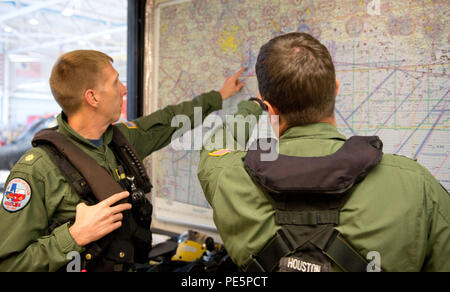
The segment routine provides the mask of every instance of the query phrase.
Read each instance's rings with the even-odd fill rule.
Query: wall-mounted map
[[[154,102],[157,108],[187,100],[206,91],[220,88],[225,78],[237,71],[244,65],[250,67],[243,75],[247,85],[239,96],[227,102],[224,112],[232,113],[238,101],[256,94],[257,88],[254,67],[260,46],[272,38],[283,33],[296,31],[310,33],[328,47],[334,60],[341,86],[336,106],[336,114],[339,130],[346,135],[379,135],[385,143],[385,153],[395,153],[416,159],[434,175],[446,189],[450,190],[450,105],[449,101],[450,75],[449,51],[450,47],[450,2],[446,0],[408,0],[398,1],[376,0],[202,0],[183,1],[167,2],[158,6],[155,22],[156,94]],[[176,151],[170,147],[154,155],[153,161],[154,179],[156,199],[165,203],[156,203],[157,214],[166,214],[167,219],[173,215],[180,215],[179,221],[194,219],[195,224],[212,226],[212,216],[197,179],[197,167],[200,151]]]

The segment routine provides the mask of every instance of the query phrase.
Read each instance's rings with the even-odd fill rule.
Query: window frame
[[[127,100],[127,120],[134,120],[142,116],[144,112],[144,78],[145,45],[146,9],[146,4],[147,0],[128,0],[128,29],[127,52],[127,87],[128,91]]]

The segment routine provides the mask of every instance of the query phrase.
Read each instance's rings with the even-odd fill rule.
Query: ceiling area
[[[54,102],[49,88],[48,81],[53,64],[60,55],[66,52],[79,49],[88,49],[101,51],[111,56],[114,60],[114,65],[121,77],[121,81],[126,83],[127,69],[127,6],[128,0],[22,0],[12,1],[0,0],[0,127],[17,123],[23,124],[27,117],[31,115],[57,111],[58,107]]]
[[[53,57],[53,51],[65,51],[74,47],[93,48],[118,55],[126,51],[127,7],[127,0],[26,0],[10,1],[0,0],[0,41],[3,47],[3,51],[12,56],[13,61],[22,55],[25,59],[25,55],[41,54],[45,56],[49,54]]]

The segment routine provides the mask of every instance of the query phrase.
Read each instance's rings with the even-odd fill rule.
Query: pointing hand
[[[239,78],[241,74],[245,71],[246,67],[242,67],[241,70],[234,75],[230,77],[226,78],[226,80],[220,92],[221,95],[223,100],[224,100],[233,96],[243,88],[246,85],[240,81]]]

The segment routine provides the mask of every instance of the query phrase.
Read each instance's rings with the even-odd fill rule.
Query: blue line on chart
[[[349,128],[353,135],[357,135],[357,134],[354,130],[348,123],[344,118],[341,113],[337,108],[336,106],[335,109],[336,112],[346,125]]]
[[[438,153],[429,153],[425,152],[420,155],[424,156],[437,157],[447,157],[448,154],[444,153],[440,154]]]
[[[441,119],[444,113],[443,110],[438,117],[428,133],[423,141],[419,147],[414,157],[414,159],[418,159],[417,158],[420,153],[422,149],[425,145],[431,135],[435,129],[437,125]],[[447,100],[444,105],[444,109],[447,102]]]
[[[382,86],[390,79],[397,70],[398,69],[395,69],[382,81],[368,97],[356,108],[355,109],[345,120],[346,122],[352,116],[368,101],[381,87]]]
[[[422,82],[421,79],[414,76],[407,71],[403,69],[396,69],[399,71],[403,72],[405,74],[410,76],[410,77],[415,79],[421,82]]]
[[[422,121],[409,136],[402,144],[397,150],[395,154],[398,154],[405,145],[415,133],[422,125],[428,118],[435,109],[445,98],[448,95],[449,91],[447,91],[444,95],[439,101],[428,114]]]
[[[380,66],[387,65],[399,65],[404,62],[402,61],[391,61],[377,62],[359,63],[355,63],[343,62],[335,61],[336,67],[341,66],[345,67],[349,66],[353,66],[354,68],[366,66],[367,67],[374,67],[376,68]],[[382,68],[379,69],[382,70],[387,69],[382,67]]]
[[[385,122],[380,126],[378,127],[382,127],[386,125],[386,124],[392,117],[403,105],[410,97],[419,86],[421,85],[422,81],[420,81],[420,82],[406,97],[400,104],[391,114]],[[382,128],[378,128],[374,135],[376,136],[379,132],[381,129]]]

